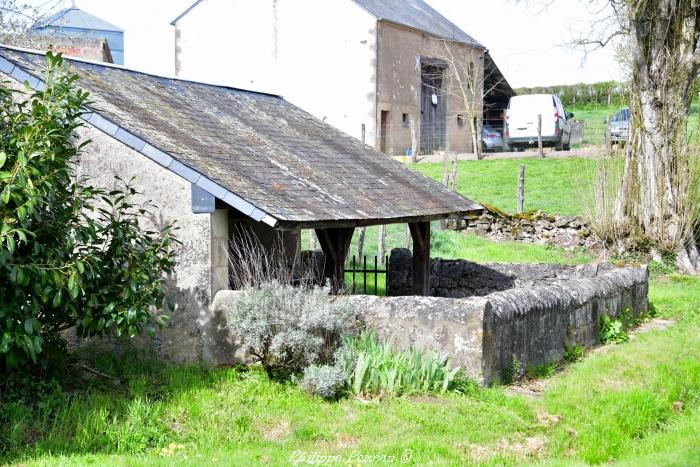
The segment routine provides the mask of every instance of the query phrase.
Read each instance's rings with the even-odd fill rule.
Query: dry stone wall
[[[512,215],[493,209],[485,209],[481,215],[473,219],[454,223],[452,227],[496,240],[508,240],[559,246],[568,250],[572,250],[581,247],[596,250],[602,246],[586,223],[578,217],[548,215],[541,211],[537,211],[516,215]]]

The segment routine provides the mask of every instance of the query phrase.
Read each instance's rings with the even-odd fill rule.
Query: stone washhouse
[[[295,254],[301,229],[314,229],[326,258],[323,275],[337,285],[342,284],[344,264],[355,227],[408,222],[413,239],[413,293],[427,295],[430,281],[430,221],[463,216],[479,211],[482,207],[395,161],[275,95],[151,75],[101,63],[67,59],[78,80],[76,85],[90,93],[91,103],[78,136],[92,141],[77,161],[76,176],[87,176],[93,184],[109,189],[116,185],[115,175],[125,180],[133,179],[134,187],[157,207],[148,227],[158,227],[175,220],[179,241],[178,263],[169,290],[178,306],[167,327],[160,332],[155,344],[162,356],[175,361],[207,360],[215,364],[230,363],[233,353],[228,345],[232,339],[223,327],[223,317],[210,306],[216,294],[229,288],[228,251],[230,241],[240,226],[267,244],[280,239],[289,256]],[[41,78],[46,59],[42,53],[0,46],[0,72],[15,85],[26,82],[34,89],[42,88]]]

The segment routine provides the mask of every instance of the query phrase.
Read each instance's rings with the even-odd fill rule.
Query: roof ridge
[[[76,62],[116,69],[131,73],[159,78],[185,82],[228,89],[247,93],[263,95],[277,98],[284,99],[282,95],[269,92],[259,91],[232,86],[182,78],[181,77],[158,74],[130,68],[112,63],[108,63],[89,59],[73,57],[64,57],[64,59],[70,62]],[[0,55],[4,49],[28,54],[45,56],[45,52],[38,50],[14,46],[0,43]]]
[[[120,32],[124,32],[124,29],[91,13],[76,6],[72,5],[57,12],[38,22],[31,27],[37,29],[52,27],[62,27],[62,25],[51,24],[64,17],[70,12],[74,10],[85,16],[97,20],[110,29],[105,29],[95,28],[99,30]],[[63,27],[72,27],[78,29],[87,29],[74,26],[67,26],[63,25]]]

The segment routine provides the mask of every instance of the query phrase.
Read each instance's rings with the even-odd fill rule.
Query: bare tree
[[[688,145],[687,125],[692,97],[691,88],[697,77],[700,64],[700,3],[696,0],[607,0],[611,13],[602,19],[592,33],[583,36],[574,42],[589,51],[612,44],[619,36],[628,42],[632,80],[630,142],[626,151],[624,168],[615,206],[615,219],[631,233],[637,232],[650,241],[660,250],[676,253],[679,267],[686,272],[700,272],[700,260],[697,247],[698,197],[698,163]]]
[[[37,9],[26,3],[19,2],[16,0],[0,0],[0,32],[4,34],[17,35],[27,34],[29,29],[39,18],[39,14]]]
[[[469,128],[472,148],[478,159],[481,159],[481,129],[484,107],[484,99],[496,90],[503,80],[502,76],[496,77],[494,67],[486,67],[486,57],[483,51],[449,39],[432,38],[427,41],[422,54],[444,64],[443,86],[435,91],[447,96],[451,96],[454,103],[451,107],[450,117],[466,122]],[[436,80],[429,80],[428,85]]]

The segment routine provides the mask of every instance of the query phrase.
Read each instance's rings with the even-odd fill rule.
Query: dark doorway
[[[443,88],[445,66],[439,63],[422,63],[421,69],[421,153],[428,153],[445,149],[446,129],[446,106]]]
[[[381,152],[386,154],[388,149],[388,123],[389,111],[381,111],[380,116],[380,148],[379,148]]]

